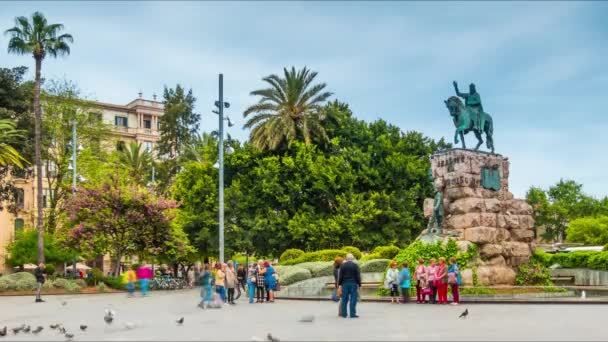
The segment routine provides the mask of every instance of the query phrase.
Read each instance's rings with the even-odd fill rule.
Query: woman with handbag
[[[385,288],[389,289],[391,298],[391,304],[398,304],[399,300],[398,285],[399,271],[397,268],[397,262],[393,260],[390,264],[390,267],[386,274],[385,281]]]
[[[436,277],[438,294],[439,300],[439,304],[447,304],[447,298],[448,276],[448,272],[444,256],[439,259],[439,265],[437,266]]]
[[[425,295],[423,294],[423,290],[427,285],[426,274],[427,274],[423,259],[419,257],[418,261],[418,265],[415,270],[416,290],[417,304],[421,304],[425,302]]]
[[[403,300],[403,304],[405,304],[409,302],[410,298],[409,290],[411,286],[411,279],[409,270],[408,266],[409,266],[408,262],[403,262],[402,266],[402,270],[400,274],[400,286]]]
[[[450,260],[450,266],[448,270],[448,283],[451,287],[453,299],[452,305],[459,305],[459,288],[461,281],[461,277],[456,258],[452,257]]]

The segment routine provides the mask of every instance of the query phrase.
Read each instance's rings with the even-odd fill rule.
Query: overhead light
[[[81,175],[79,175],[78,178],[79,182],[86,182],[87,180],[86,178]]]
[[[68,165],[68,166],[67,170],[72,171],[73,169],[73,167],[71,163]]]
[[[213,166],[213,168],[218,169],[219,169],[219,164],[217,161]]]
[[[224,102],[224,106],[225,108],[229,108],[230,107],[230,103],[228,102]]]
[[[84,148],[81,143],[80,145],[79,143],[78,148],[77,150],[80,151],[84,150]]]

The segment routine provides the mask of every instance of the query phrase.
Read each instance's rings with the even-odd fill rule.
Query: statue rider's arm
[[[459,92],[458,86],[456,81],[453,81],[454,88],[457,96],[465,99],[470,95],[467,93],[463,93]]]

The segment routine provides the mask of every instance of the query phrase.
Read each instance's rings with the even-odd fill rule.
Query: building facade
[[[152,151],[160,138],[159,128],[160,124],[159,119],[164,113],[164,104],[160,101],[143,99],[141,96],[125,105],[120,105],[94,101],[89,104],[99,111],[104,122],[112,127],[110,139],[116,143],[116,148],[121,149],[131,142],[138,142],[147,150]],[[37,209],[36,196],[37,198],[36,179],[34,175],[26,178],[15,173],[12,180],[17,190],[16,203],[17,213],[13,214],[7,210],[0,211],[0,273],[8,273],[12,271],[6,263],[7,254],[6,247],[14,240],[16,232],[27,227],[35,227]],[[47,175],[43,173],[43,200],[45,207],[50,194],[46,180]]]

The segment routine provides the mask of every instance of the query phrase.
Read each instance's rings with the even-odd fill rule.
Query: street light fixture
[[[219,116],[219,129],[218,133],[219,139],[219,147],[218,145],[219,153],[218,163],[219,175],[219,213],[218,217],[219,223],[219,259],[220,263],[224,263],[224,136],[224,121],[228,121],[228,126],[232,127],[233,125],[229,118],[224,118],[223,112],[224,108],[229,108],[230,104],[223,99],[223,74],[219,74],[219,99],[214,103],[218,110],[212,112]]]

